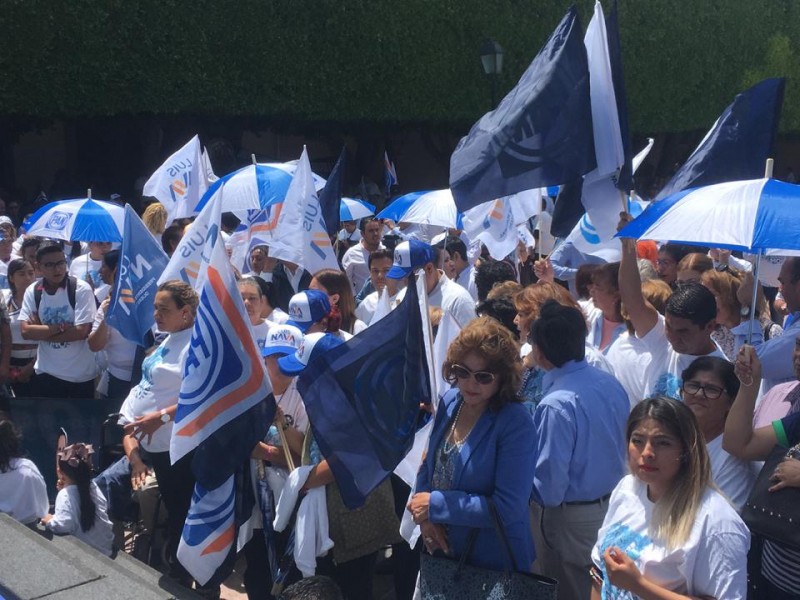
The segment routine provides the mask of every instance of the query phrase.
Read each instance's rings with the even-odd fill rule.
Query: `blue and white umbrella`
[[[241,213],[247,210],[262,210],[283,202],[297,166],[295,161],[285,163],[272,163],[248,165],[215,181],[208,189],[197,205],[195,210],[199,213],[212,197],[221,196],[223,212]],[[326,180],[313,173],[315,189],[319,191],[325,186]]]
[[[649,205],[645,211],[616,235],[622,237],[710,246],[759,254],[800,255],[800,186],[772,179],[764,179],[729,182],[681,191]]]
[[[436,226],[444,228],[461,228],[461,214],[457,210],[451,191],[447,189],[439,190],[415,192],[398,197],[378,214],[378,218],[390,219],[396,222],[403,222],[424,225]]]
[[[340,205],[340,221],[352,221],[361,219],[375,214],[375,206],[365,201],[342,197]]]
[[[23,226],[29,235],[69,241],[86,241],[121,242],[124,223],[124,208],[114,203],[87,198],[52,202],[42,207],[27,220]]]

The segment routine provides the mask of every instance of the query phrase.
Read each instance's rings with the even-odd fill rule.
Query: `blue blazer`
[[[455,459],[454,475],[450,490],[431,490],[431,484],[438,447],[449,432],[448,424],[456,411],[461,398],[456,389],[445,394],[439,406],[426,458],[421,467],[416,483],[416,492],[430,492],[429,518],[432,523],[446,524],[450,551],[459,558],[464,551],[470,528],[481,528],[468,561],[470,565],[503,570],[507,565],[507,554],[495,531],[487,501],[491,499],[497,508],[519,570],[527,573],[536,557],[529,519],[529,503],[536,461],[536,433],[530,412],[520,403],[508,404],[497,413],[488,408],[475,425]]]

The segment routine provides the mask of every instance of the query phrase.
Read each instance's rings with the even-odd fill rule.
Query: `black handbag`
[[[446,557],[422,553],[420,565],[420,589],[422,600],[557,600],[557,580],[529,573],[519,572],[515,559],[495,506],[490,501],[489,506],[496,534],[501,541],[507,556],[507,566],[504,572],[465,564],[473,549],[479,530],[474,527],[470,532],[464,552],[458,560]]]
[[[773,542],[800,550],[800,488],[786,488],[773,492],[768,491],[773,484],[770,479],[776,467],[785,459],[800,459],[800,443],[788,451],[777,445],[766,461],[742,510],[741,516],[750,530]]]

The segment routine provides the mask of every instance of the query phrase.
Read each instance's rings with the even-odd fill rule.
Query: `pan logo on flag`
[[[490,229],[492,225],[492,221],[500,222],[504,216],[503,205],[503,201],[504,200],[500,199],[495,200],[491,210],[487,215],[482,224],[484,229],[486,230]]]
[[[312,234],[311,246],[315,253],[319,255],[322,260],[324,260],[326,256],[324,250],[326,245],[330,243],[326,232],[324,230],[321,232],[316,232]]]
[[[580,231],[585,241],[590,244],[596,245],[600,243],[600,238],[595,227],[594,227],[586,214],[581,218],[580,225]]]
[[[181,179],[177,179],[172,182],[169,189],[173,202],[176,202],[185,195],[188,189],[191,185],[191,171],[185,171],[183,174]]]
[[[67,225],[72,215],[68,213],[59,211],[54,211],[51,215],[47,221],[46,228],[55,231],[60,231],[64,229]]]

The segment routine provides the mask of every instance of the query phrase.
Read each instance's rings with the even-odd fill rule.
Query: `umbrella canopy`
[[[758,179],[723,183],[682,191],[653,203],[639,216],[616,235],[622,237],[711,246],[755,253],[769,253],[785,255],[800,255],[800,186],[772,179]]]
[[[295,161],[287,163],[272,163],[248,165],[219,179],[211,185],[195,208],[198,213],[213,197],[222,196],[222,211],[240,213],[246,210],[261,210],[283,201],[297,166]],[[316,192],[325,187],[326,180],[313,173]]]
[[[24,226],[28,235],[68,241],[86,241],[121,242],[124,223],[124,208],[114,203],[86,198],[52,202],[42,207],[27,220]]]
[[[359,200],[344,197],[341,199],[340,210],[340,221],[349,221],[358,220],[375,214],[375,206],[367,202]]]
[[[451,191],[447,189],[439,190],[414,192],[399,197],[377,215],[380,218],[390,219],[396,222],[404,222],[422,225],[430,225],[445,228],[461,228],[461,215],[457,210]]]

